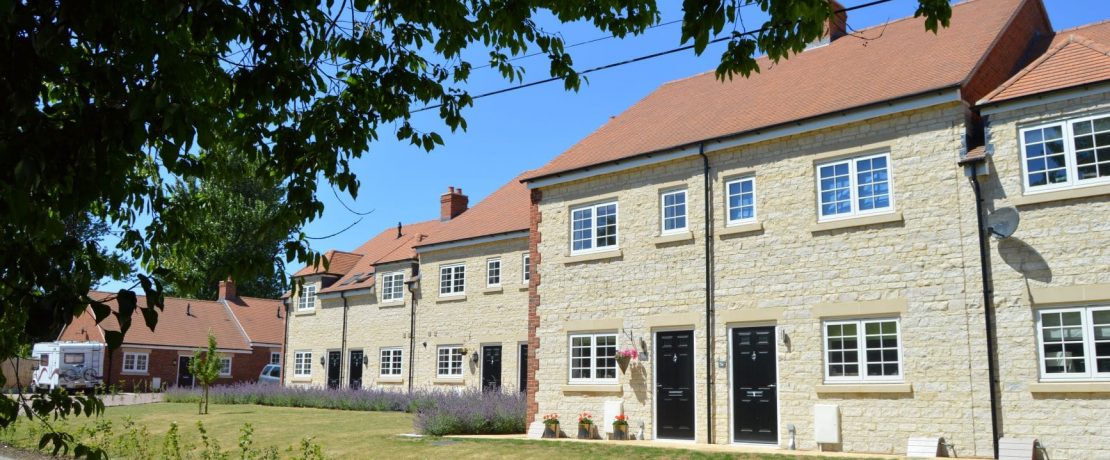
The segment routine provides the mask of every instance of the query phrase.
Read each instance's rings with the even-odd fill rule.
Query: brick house
[[[1086,370],[1101,366],[1101,312],[1108,301],[1105,225],[1110,219],[1103,176],[1052,192],[1065,201],[1049,207],[1022,189],[1016,134],[1030,123],[1094,122],[1107,106],[1105,84],[1105,47],[1085,46],[1055,52],[1080,55],[1039,80],[1010,82],[1038,102],[1010,105],[986,97],[1045,51],[1054,34],[1039,0],[974,0],[954,5],[951,25],[935,34],[926,32],[920,19],[907,18],[856,33],[869,41],[835,36],[750,78],[721,82],[709,73],[667,83],[547,164],[525,175],[532,201],[531,251],[534,265],[529,302],[529,421],[544,413],[603,412],[606,403],[620,402],[641,438],[717,443],[744,443],[854,452],[905,453],[909,437],[942,437],[962,455],[992,456],[997,437],[1039,437],[1053,457],[1100,458],[1109,450],[1105,375],[1093,370],[1078,372],[1080,348],[1087,350]],[[975,193],[959,162],[984,158],[994,166],[984,188],[992,208],[1013,201],[1036,222],[1021,224],[1055,259],[1014,256],[1024,250],[1011,238],[996,244],[991,258],[997,284],[990,310],[984,308]],[[1080,345],[1038,344],[1039,335],[1062,332],[1044,313],[1086,318]],[[1082,80],[1080,94],[1071,99],[1037,93],[1063,73]],[[1072,379],[1065,384],[1035,367],[1037,346],[1053,354],[1041,360]],[[991,389],[989,345],[996,345],[1000,384]],[[616,353],[635,349],[642,358],[622,369]],[[998,308],[997,333],[985,333],[988,311]],[[1105,24],[1072,34],[1102,35]],[[1037,295],[1047,296],[1050,309],[1038,310]]]
[[[524,269],[528,262],[528,212],[527,191],[517,177],[471,208],[467,196],[453,186],[440,197],[441,219],[388,228],[351,252],[327,251],[328,267],[309,265],[294,275],[304,286],[288,298],[290,315],[285,383],[305,386],[394,388],[398,389],[484,387],[519,389],[526,363],[527,285]]]
[[[238,296],[233,281],[220,282],[219,299],[215,301],[165,297],[165,310],[160,313],[155,332],[147,328],[140,312],[136,311],[122,345],[105,360],[106,383],[118,385],[126,389],[141,389],[163,386],[193,385],[193,378],[187,371],[188,362],[196,350],[206,348],[209,330],[216,336],[219,352],[223,355],[224,369],[216,383],[255,382],[265,364],[281,362],[285,314],[281,300],[266,299]],[[88,310],[64,328],[58,337],[59,341],[97,341],[105,344],[104,331],[118,330],[118,324],[112,315],[98,325]],[[89,296],[103,301],[115,310],[114,293],[94,292]],[[145,305],[145,297],[139,296],[138,305]]]

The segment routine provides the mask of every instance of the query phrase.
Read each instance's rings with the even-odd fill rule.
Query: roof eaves
[[[437,242],[432,244],[420,245],[414,247],[417,254],[440,250],[460,247],[526,237],[528,236],[529,229],[525,228],[492,234]]]
[[[616,165],[654,156],[661,156],[659,160],[648,164],[676,159],[697,154],[699,145],[710,143],[727,143],[727,146],[714,149],[719,150],[840,125],[894,113],[927,107],[947,102],[951,90],[955,90],[955,98],[951,102],[958,101],[961,84],[957,83],[857,106],[849,107],[804,118],[766,126],[752,128],[747,130],[644,152],[593,164],[534,176],[522,177],[520,181],[534,188],[580,179],[609,172],[581,174],[592,169],[606,169]],[[750,142],[731,142],[748,136],[754,137]],[[575,177],[565,180],[548,180],[572,175]],[[854,114],[863,116],[859,119],[848,117]],[[826,120],[835,120],[828,123],[820,123]],[[785,131],[780,134],[775,131]]]

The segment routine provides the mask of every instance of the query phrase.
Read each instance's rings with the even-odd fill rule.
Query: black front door
[[[655,334],[656,362],[655,375],[657,390],[656,409],[657,437],[663,439],[693,440],[695,436],[694,426],[695,418],[693,340],[693,331],[668,331]]]
[[[777,443],[777,408],[775,327],[751,327],[732,329],[732,370],[734,442]]]
[[[352,389],[360,389],[362,384],[362,379],[364,355],[362,350],[353,350],[348,354],[350,355],[349,370],[349,387]]]
[[[328,351],[327,370],[327,385],[329,389],[338,389],[340,385],[340,369],[341,353],[338,351]]]
[[[177,386],[182,387],[192,387],[194,383],[194,379],[193,376],[189,370],[189,366],[192,358],[188,356],[179,356],[178,365],[178,373]]]
[[[521,344],[518,361],[519,361],[519,382],[518,386],[521,393],[526,393],[527,389],[528,375],[527,377],[528,355],[528,344]]]
[[[497,391],[501,389],[502,348],[499,344],[494,346],[485,346],[482,348],[483,352],[482,367],[482,386],[485,391]]]

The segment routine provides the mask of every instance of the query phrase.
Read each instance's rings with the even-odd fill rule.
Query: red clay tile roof
[[[969,150],[962,160],[960,160],[960,164],[963,164],[975,162],[986,157],[986,150],[984,146],[978,146]]]
[[[1042,55],[981,100],[980,105],[996,103],[1042,93],[1110,80],[1110,20],[1066,30],[1057,33],[1048,49]]]
[[[370,288],[375,285],[374,265],[383,263],[401,261],[415,258],[414,245],[439,229],[444,223],[436,220],[416,223],[402,226],[400,238],[395,227],[386,229],[350,253],[358,256],[357,261],[340,273],[331,269],[327,270],[341,276],[332,284],[318,292],[322,293],[336,292]],[[308,267],[297,272],[296,276],[302,276]]]
[[[321,274],[336,275],[342,275],[348,272],[359,260],[363,256],[360,254],[334,250],[325,251],[324,257],[330,262],[326,270],[322,263],[317,266],[307,265],[293,275],[296,277]]]
[[[281,345],[284,340],[284,329],[286,315],[284,311],[284,306],[281,300],[256,298],[252,297],[239,297],[232,299],[228,299],[228,307],[246,333],[248,340],[252,343]]]
[[[415,246],[420,247],[518,231],[527,231],[530,226],[530,195],[526,186],[520,181],[527,172],[514,178],[473,207],[451,220],[444,223],[443,227]]]
[[[763,72],[721,83],[711,72],[667,83],[541,168],[528,174],[525,181],[617,160],[688,145],[705,140],[748,132],[854,108],[966,84],[990,48],[1026,0],[972,0],[954,6],[950,26],[934,34],[925,30],[922,18],[907,18],[859,31],[854,36],[875,38],[868,41],[847,35],[825,46],[811,49],[773,65],[765,57],[758,61]]]
[[[240,350],[250,351],[249,344],[233,318],[221,302],[165,297],[165,308],[160,315],[154,332],[147,328],[140,312],[137,308],[132,317],[132,324],[125,336],[124,344],[128,346],[169,346],[193,348],[202,348],[207,346],[207,335],[210,330],[215,335],[219,349]],[[89,331],[96,328],[91,311],[86,311],[83,315],[68,326],[60,335],[60,340],[86,340],[77,336],[103,342],[103,335],[98,331],[94,334]],[[94,300],[111,299],[105,302],[116,312],[118,307],[113,293],[101,292],[90,292],[89,296]],[[114,316],[110,316],[98,326],[104,330],[119,330],[119,325]],[[138,296],[139,306],[145,306],[146,302],[145,296]]]

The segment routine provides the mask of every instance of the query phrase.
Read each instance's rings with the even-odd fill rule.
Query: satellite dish
[[[1009,237],[1016,231],[1020,222],[1020,217],[1016,208],[1012,207],[1005,207],[996,210],[987,216],[987,231],[991,234],[1001,239]]]

